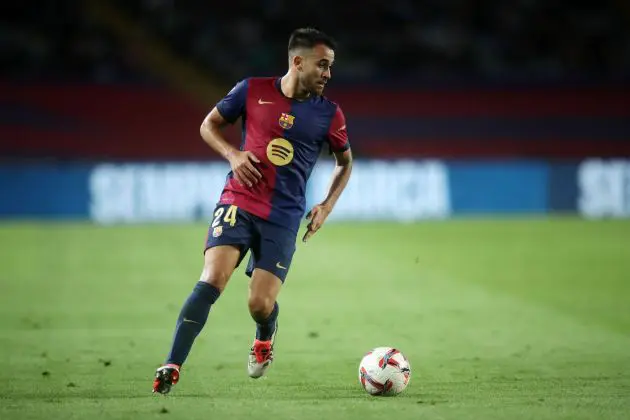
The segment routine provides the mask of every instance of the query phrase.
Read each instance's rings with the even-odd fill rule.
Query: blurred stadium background
[[[359,162],[357,173],[334,217],[347,219],[447,217],[468,214],[575,212],[591,216],[629,216],[628,161],[610,159],[630,156],[630,65],[629,8],[625,1],[575,2],[569,8],[559,1],[485,1],[478,4],[462,1],[369,1],[360,9],[350,2],[305,2],[298,8],[286,1],[236,1],[226,8],[205,1],[132,1],[43,2],[39,7],[15,2],[5,5],[2,45],[3,79],[1,138],[3,193],[14,198],[0,205],[0,215],[14,217],[69,217],[111,221],[188,220],[209,217],[226,167],[200,139],[197,128],[207,111],[239,80],[250,75],[282,75],[286,69],[286,41],[291,28],[312,23],[337,37],[341,45],[328,96],[342,105],[348,118],[353,149]],[[328,174],[319,170],[314,176],[309,195],[317,195]],[[232,128],[229,139],[238,144],[239,127]],[[404,210],[397,216],[390,211],[392,204]],[[163,200],[177,193],[178,200]],[[401,159],[416,161],[402,166]]]
[[[395,413],[398,418],[625,418],[628,412],[630,328],[630,223],[630,152],[630,3],[623,0],[586,1],[530,0],[469,2],[464,0],[262,1],[231,0],[228,4],[194,0],[63,0],[39,2],[5,2],[0,8],[0,224],[1,262],[0,353],[12,369],[3,377],[0,413],[12,418],[144,418],[169,413],[182,418],[212,412],[220,417],[245,418],[254,410],[284,418],[375,418]],[[202,142],[197,130],[206,113],[241,77],[281,75],[286,71],[286,42],[292,29],[312,25],[333,35],[341,43],[327,96],[343,106],[356,162],[352,179],[327,225],[307,248],[299,248],[283,300],[285,347],[269,381],[251,385],[244,376],[244,354],[251,338],[251,326],[244,309],[246,282],[235,280],[234,292],[222,298],[189,361],[191,367],[178,390],[188,401],[146,399],[153,369],[165,355],[178,309],[199,274],[201,241],[229,166]],[[405,398],[381,404],[363,397],[354,374],[362,352],[376,345],[400,345],[417,370]],[[322,197],[334,161],[324,155],[308,187],[309,206]],[[228,138],[238,145],[240,127],[231,127]]]

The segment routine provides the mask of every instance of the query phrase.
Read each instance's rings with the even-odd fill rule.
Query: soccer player
[[[204,141],[230,163],[231,168],[209,227],[204,253],[204,267],[199,281],[184,304],[178,317],[171,349],[164,365],[157,368],[152,391],[165,394],[178,382],[181,368],[189,353],[195,339],[206,323],[211,307],[219,298],[235,269],[250,251],[246,274],[250,277],[248,309],[256,325],[255,338],[249,354],[248,373],[251,378],[260,378],[273,361],[274,338],[277,331],[279,307],[276,299],[287,276],[296,247],[296,240],[301,219],[305,212],[306,183],[321,151],[326,146],[334,155],[336,163],[327,196],[309,211],[306,217],[309,221],[302,241],[306,241],[321,228],[349,180],[352,166],[352,156],[347,135],[345,118],[340,106],[322,96],[326,83],[330,80],[336,42],[322,32],[311,28],[300,28],[291,33],[288,46],[289,70],[283,77],[248,78],[241,81],[212,109],[201,125],[200,132]],[[243,139],[239,150],[232,147],[221,133],[226,124],[233,124],[240,116],[242,123]]]

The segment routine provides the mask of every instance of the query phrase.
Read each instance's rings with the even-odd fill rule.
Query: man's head
[[[321,95],[327,82],[331,77],[331,67],[334,61],[334,51],[337,45],[333,39],[324,33],[318,30],[310,28],[301,28],[296,30],[291,34],[288,45],[289,67],[297,71],[300,85],[313,94]]]

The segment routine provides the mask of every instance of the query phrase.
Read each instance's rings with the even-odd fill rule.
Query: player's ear
[[[292,57],[292,63],[294,67],[300,71],[304,70],[303,69],[303,57],[297,54]]]

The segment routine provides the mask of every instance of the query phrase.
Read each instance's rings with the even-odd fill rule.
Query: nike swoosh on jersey
[[[258,100],[258,104],[262,105],[269,104],[273,104],[273,102],[271,101],[263,101],[260,97]]]
[[[276,267],[282,269],[286,270],[287,268],[283,266],[278,262],[276,263]]]

